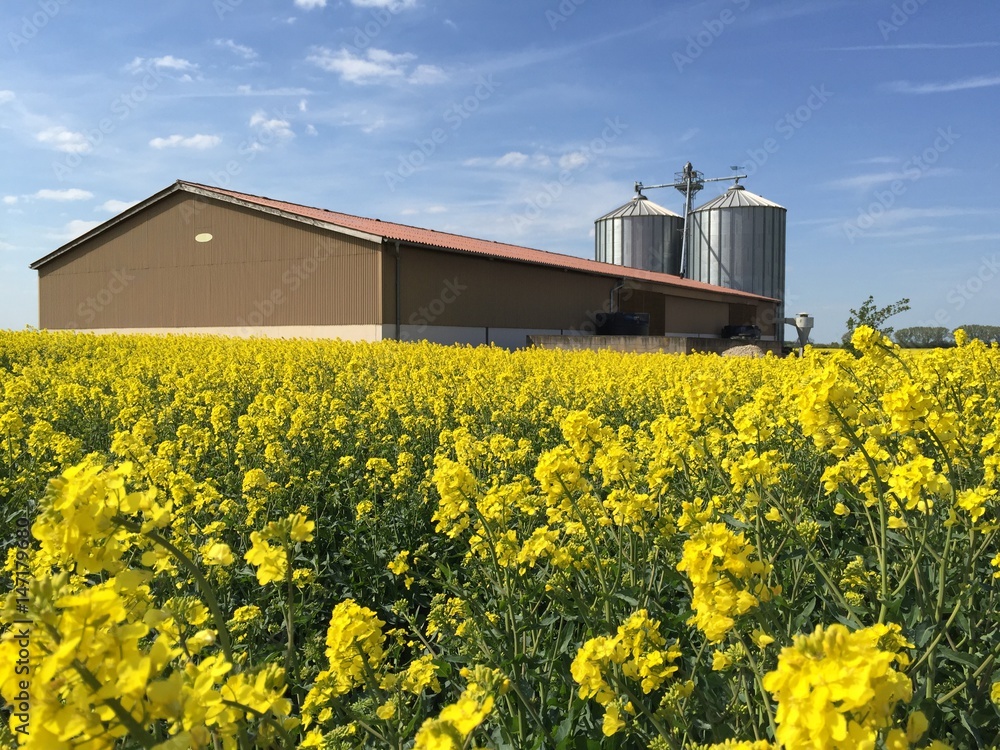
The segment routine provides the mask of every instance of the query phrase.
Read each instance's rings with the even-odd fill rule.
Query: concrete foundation
[[[696,352],[721,354],[731,349],[753,345],[757,347],[763,352],[771,352],[780,356],[780,343],[773,340],[759,340],[754,342],[738,339],[727,339],[719,337],[651,336],[576,336],[554,335],[530,335],[527,340],[530,346],[549,349],[580,350],[608,350],[638,353],[678,353],[687,354]]]

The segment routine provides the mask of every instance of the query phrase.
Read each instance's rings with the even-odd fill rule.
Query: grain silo
[[[595,221],[595,257],[597,261],[639,269],[676,275],[680,273],[684,219],[679,215],[649,200],[639,192],[631,201]]]
[[[692,211],[688,220],[688,233],[684,275],[691,279],[715,285],[778,299],[784,299],[785,268],[786,208],[747,190],[737,183],[722,195]]]

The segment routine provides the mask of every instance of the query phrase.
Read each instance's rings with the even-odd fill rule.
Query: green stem
[[[240,671],[233,654],[231,640],[226,621],[214,590],[196,564],[175,546],[154,531],[142,532],[141,525],[117,515],[115,520],[126,529],[135,533],[144,535],[149,539],[169,552],[193,577],[211,613],[215,624],[220,645],[227,660],[232,666],[234,674]]]
[[[291,679],[295,665],[295,646],[293,612],[294,594],[292,560],[287,560],[286,569],[286,603],[285,610],[286,632],[286,650],[284,664],[286,679]],[[286,558],[290,557],[288,546],[286,546]]]
[[[121,704],[116,698],[106,698],[101,702],[112,710],[118,720],[128,731],[130,736],[148,750],[154,747],[157,743],[154,737],[142,726],[136,720]],[[74,658],[72,663],[74,669],[95,695],[104,688],[94,674],[90,672],[82,662]]]
[[[753,657],[750,649],[743,637],[741,633],[735,632],[737,638],[743,646],[749,664],[757,685],[758,691],[762,698],[765,710],[767,715],[768,723],[772,737],[776,735],[777,730],[775,720],[774,713],[770,698],[763,685],[763,675],[759,664]]]

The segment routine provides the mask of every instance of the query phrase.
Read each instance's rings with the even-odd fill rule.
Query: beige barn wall
[[[597,313],[606,310],[611,289],[619,283],[616,279],[537,265],[402,246],[400,262],[401,291],[401,322],[403,326],[450,326],[479,328],[544,329],[568,330],[585,328]],[[394,297],[387,283],[383,290],[387,323],[395,321]],[[394,266],[392,250],[386,250],[384,277],[388,279]]]
[[[168,328],[155,328],[79,329],[79,333],[108,334],[118,334],[220,336],[246,338],[258,337],[263,338],[298,339],[339,339],[345,341],[377,341],[383,338],[392,338],[393,330],[385,331],[381,325],[298,325],[296,326],[257,326]]]
[[[170,196],[46,264],[39,269],[40,327],[57,329],[254,328],[263,326],[374,325],[381,323],[381,252],[374,242],[335,234],[296,222],[188,194]],[[202,232],[214,235],[211,242],[199,243],[193,238]]]

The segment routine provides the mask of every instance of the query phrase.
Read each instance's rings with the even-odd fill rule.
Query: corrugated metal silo
[[[784,299],[785,269],[786,209],[736,184],[721,196],[693,210],[690,214],[685,276],[694,280],[779,299]]]
[[[595,256],[597,261],[615,264],[640,269],[679,275],[680,271],[682,236],[684,221],[683,217],[649,200],[639,193],[629,202],[595,221]]]

